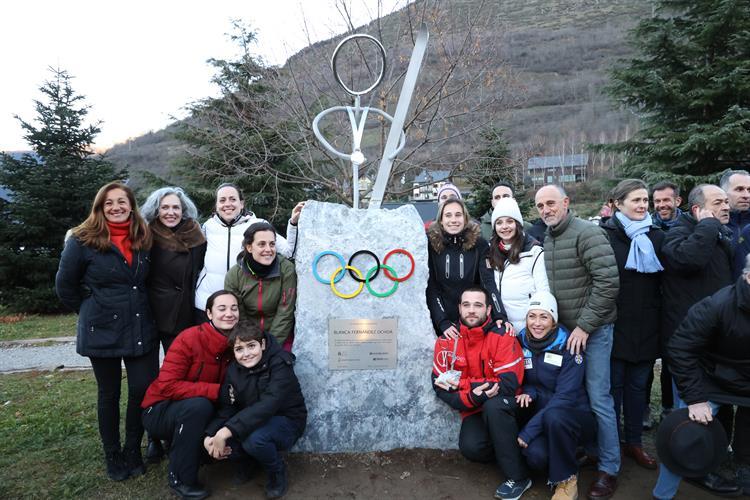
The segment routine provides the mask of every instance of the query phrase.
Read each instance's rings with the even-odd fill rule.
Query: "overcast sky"
[[[22,130],[13,116],[17,114],[28,121],[35,118],[33,100],[41,97],[37,89],[51,74],[47,68],[53,66],[66,70],[75,78],[72,84],[75,91],[86,96],[86,102],[92,106],[89,117],[103,121],[96,145],[100,149],[166,126],[174,116],[184,117],[182,108],[186,103],[216,93],[210,83],[212,69],[205,63],[208,58],[233,58],[238,51],[228,40],[232,19],[240,19],[257,29],[259,43],[256,51],[269,63],[279,64],[308,44],[304,26],[314,42],[345,31],[346,26],[337,8],[344,2],[359,25],[377,17],[378,2],[384,15],[407,4],[407,0],[227,0],[160,0],[119,2],[83,0],[27,0],[0,2],[0,51],[3,68],[0,84],[0,151],[27,150]]]

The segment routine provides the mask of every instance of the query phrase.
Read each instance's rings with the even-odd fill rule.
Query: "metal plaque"
[[[329,347],[329,370],[381,369],[397,369],[397,318],[388,319],[329,319],[328,343]]]

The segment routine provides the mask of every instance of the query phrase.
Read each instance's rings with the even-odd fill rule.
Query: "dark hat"
[[[716,418],[706,425],[689,420],[688,407],[671,412],[661,423],[658,430],[656,441],[657,452],[661,462],[673,472],[684,477],[693,478],[701,477],[715,470],[725,459],[727,455],[728,441],[724,429]]]

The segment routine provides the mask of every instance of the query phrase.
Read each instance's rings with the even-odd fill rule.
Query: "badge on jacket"
[[[549,352],[546,352],[544,356],[544,362],[559,367],[561,367],[562,361],[562,357],[561,355]]]
[[[229,384],[228,388],[228,392],[230,403],[230,405],[234,405],[235,401],[236,401],[235,392],[233,385]]]

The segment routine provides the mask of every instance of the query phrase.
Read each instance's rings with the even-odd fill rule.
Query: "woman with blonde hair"
[[[133,191],[121,182],[111,182],[98,191],[87,219],[73,230],[64,248],[56,277],[56,292],[62,302],[78,313],[77,353],[89,357],[98,386],[98,415],[99,431],[105,454],[107,473],[111,480],[118,481],[143,474],[145,470],[141,455],[142,426],[140,404],[147,388],[158,372],[158,337],[150,310],[145,282],[149,271],[152,237],[148,226],[139,213]],[[127,372],[128,396],[125,425],[125,447],[120,449],[120,417],[121,365],[123,361]]]

